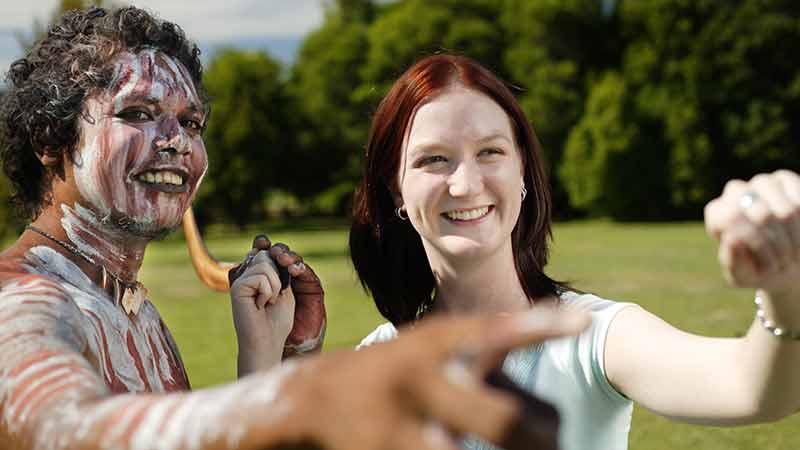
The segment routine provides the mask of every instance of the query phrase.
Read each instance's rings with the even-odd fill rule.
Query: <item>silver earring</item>
[[[524,200],[527,194],[527,190],[524,184],[522,186],[521,193],[521,197],[524,202]]]
[[[395,213],[398,218],[404,221],[408,220],[408,216],[403,207],[404,206],[399,206],[401,207],[396,208]]]

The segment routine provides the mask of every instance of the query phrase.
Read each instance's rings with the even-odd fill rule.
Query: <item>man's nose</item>
[[[162,151],[183,154],[191,152],[191,141],[186,134],[181,125],[179,120],[175,117],[166,119],[160,128],[161,133],[154,139],[154,144],[156,151]]]
[[[474,161],[463,161],[458,164],[453,173],[448,177],[449,192],[452,197],[466,197],[478,194],[483,190],[483,177],[479,167]]]

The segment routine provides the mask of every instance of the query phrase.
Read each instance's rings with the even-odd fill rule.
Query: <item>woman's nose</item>
[[[480,169],[475,162],[469,161],[463,161],[457,166],[455,170],[448,178],[449,192],[452,197],[466,197],[475,195],[479,193],[483,190],[483,177]]]

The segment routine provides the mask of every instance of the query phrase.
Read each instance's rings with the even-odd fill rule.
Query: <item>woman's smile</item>
[[[442,217],[449,222],[459,225],[466,225],[481,222],[494,210],[494,205],[488,205],[467,209],[458,209],[447,211],[441,214]]]

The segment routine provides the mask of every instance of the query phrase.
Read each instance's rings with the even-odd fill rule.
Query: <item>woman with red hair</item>
[[[434,55],[417,62],[397,80],[376,111],[366,149],[363,179],[356,193],[350,241],[352,260],[363,285],[371,294],[380,312],[388,321],[363,340],[362,346],[395,338],[398,327],[430,316],[476,312],[515,313],[536,305],[569,306],[590,312],[594,324],[578,337],[549,341],[507,356],[503,369],[526,389],[555,404],[564,419],[559,441],[564,449],[626,449],[633,400],[662,415],[684,421],[720,425],[745,424],[776,420],[800,408],[800,388],[794,380],[800,375],[800,300],[794,286],[800,273],[800,177],[788,170],[754,177],[751,181],[730,181],[722,195],[706,207],[706,228],[720,243],[719,261],[735,286],[757,288],[755,322],[744,338],[728,339],[694,336],[676,329],[635,304],[614,302],[575,290],[545,275],[551,229],[551,200],[539,142],[512,93],[497,77],[474,61],[462,56]],[[466,441],[467,448],[482,448],[479,441]]]

